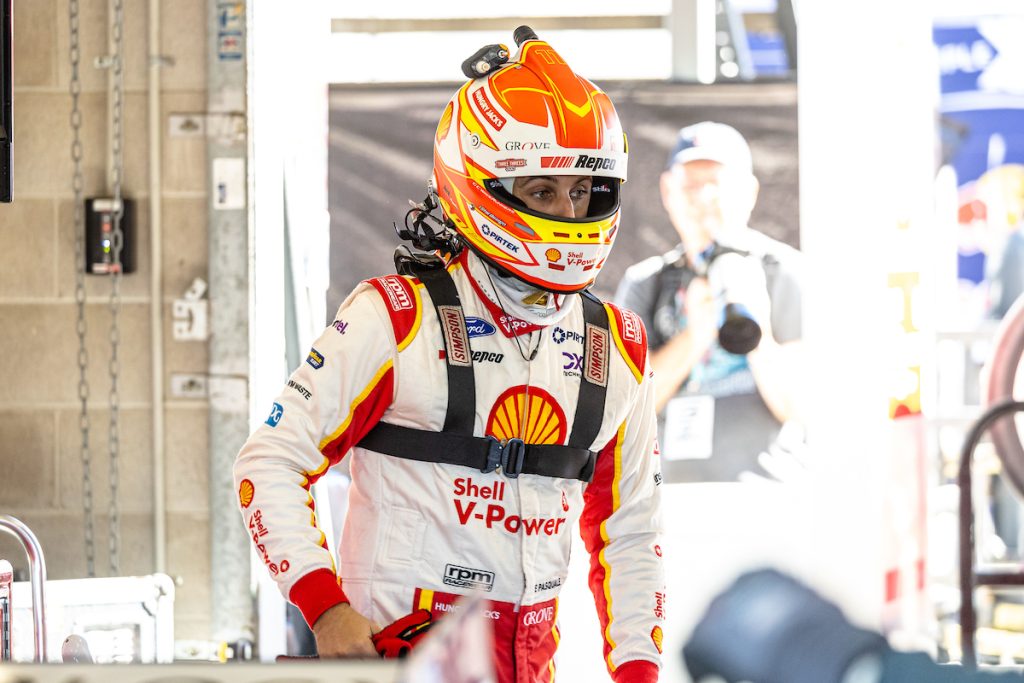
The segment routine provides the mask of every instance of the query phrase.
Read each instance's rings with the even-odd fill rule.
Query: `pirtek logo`
[[[579,155],[574,168],[584,168],[592,170],[614,170],[616,163],[614,159],[602,157],[593,157],[586,155]]]
[[[549,606],[543,608],[525,612],[522,619],[523,626],[532,626],[550,622],[554,616],[554,606]]]
[[[541,156],[541,168],[567,168],[571,166],[574,157],[568,156]]]
[[[445,570],[443,581],[446,585],[465,588],[481,589],[488,592],[493,589],[494,579],[494,573],[482,570],[469,568],[451,564],[447,564]]]
[[[447,353],[447,360],[450,365],[464,366],[472,366],[467,334],[461,308],[457,306],[443,306],[436,306],[444,323],[444,334],[446,339]]]
[[[381,279],[393,311],[413,309],[413,303],[401,280],[398,276],[387,276]]]
[[[501,130],[506,123],[506,119],[499,114],[490,103],[482,88],[473,93],[473,99],[479,109],[484,116],[493,126],[496,130]]]

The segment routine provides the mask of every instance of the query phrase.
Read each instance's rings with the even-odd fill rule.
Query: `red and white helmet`
[[[511,61],[488,75],[468,82],[454,96],[444,110],[435,135],[433,183],[445,215],[468,246],[489,263],[536,287],[552,292],[571,293],[585,289],[593,282],[608,256],[618,228],[620,213],[619,189],[627,174],[627,142],[609,96],[589,81],[577,75],[547,42],[534,39],[525,41]],[[499,178],[558,175],[594,175],[589,216],[574,219],[535,212],[513,196]]]

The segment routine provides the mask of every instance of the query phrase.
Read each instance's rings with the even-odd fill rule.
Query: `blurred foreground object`
[[[1024,676],[1016,673],[971,673],[958,666],[937,664],[924,653],[905,653],[893,651],[881,635],[852,625],[835,605],[797,581],[774,570],[766,569],[744,574],[712,601],[683,650],[684,661],[695,681],[714,675],[733,683],[740,681],[755,683],[930,683],[969,681],[1024,681]]]

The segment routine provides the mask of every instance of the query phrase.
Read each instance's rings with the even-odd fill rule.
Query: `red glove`
[[[432,613],[426,609],[420,609],[400,618],[372,636],[372,640],[379,654],[385,658],[401,658],[406,656],[420,639],[424,636],[432,625]]]

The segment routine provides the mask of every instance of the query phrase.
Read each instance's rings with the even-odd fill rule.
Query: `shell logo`
[[[530,387],[519,385],[508,389],[499,396],[491,410],[487,422],[486,433],[502,441],[512,438],[521,438],[526,444],[563,444],[566,436],[567,423],[563,409],[550,393],[537,387]]]
[[[254,496],[254,485],[249,479],[243,479],[240,484],[239,489],[239,499],[240,503],[243,508],[248,508],[252,501]]]
[[[555,262],[561,259],[561,254],[559,250],[552,248],[546,249],[545,255],[549,262]]]
[[[652,630],[651,637],[659,653],[662,653],[663,647],[663,634],[662,630],[660,626],[655,626]]]

